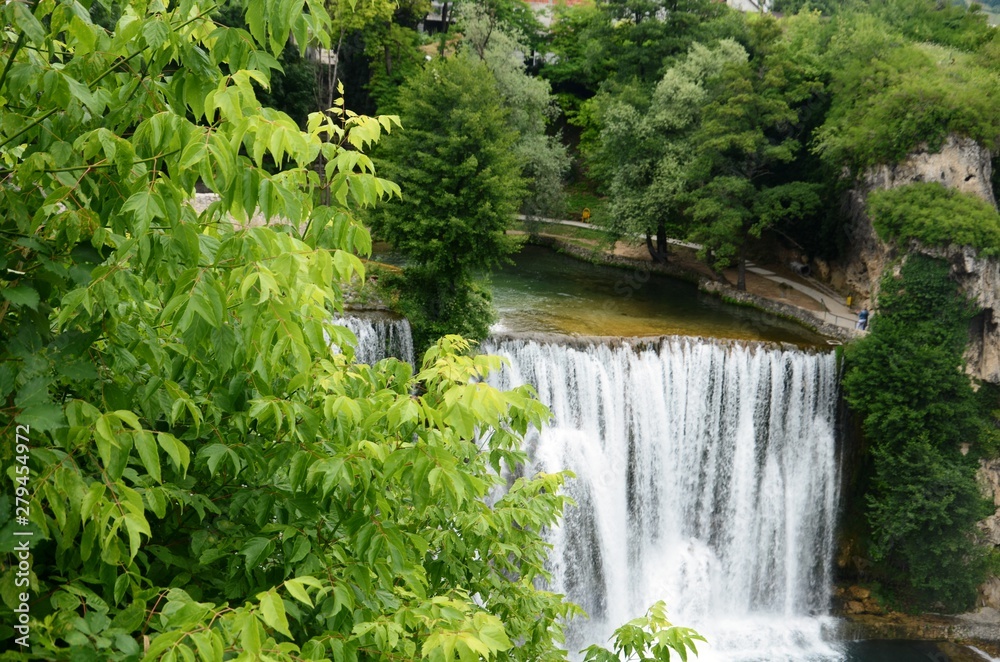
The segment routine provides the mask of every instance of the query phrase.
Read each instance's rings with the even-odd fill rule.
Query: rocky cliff
[[[901,163],[870,170],[846,197],[848,248],[836,275],[841,283],[851,289],[860,303],[871,305],[883,274],[901,254],[919,252],[945,259],[951,264],[952,273],[964,291],[981,310],[970,326],[970,340],[966,353],[966,368],[970,375],[988,382],[1000,384],[1000,260],[980,258],[971,248],[955,245],[944,247],[926,247],[914,242],[904,246],[883,242],[877,235],[865,210],[865,201],[870,192],[877,189],[888,189],[916,182],[935,182],[978,196],[996,206],[991,183],[991,152],[970,140],[951,136],[937,153],[920,149]],[[998,511],[980,524],[987,544],[1000,548],[1000,460],[982,463],[979,475],[984,491],[995,503]],[[979,603],[985,614],[997,614],[1000,609],[1000,578],[994,577],[981,587]],[[997,628],[995,618],[987,618]]]
[[[861,303],[871,304],[883,273],[896,259],[900,251],[911,252],[918,251],[946,259],[952,264],[952,272],[966,293],[982,310],[970,327],[970,342],[966,354],[968,372],[979,379],[1000,384],[1000,262],[994,259],[981,259],[969,248],[955,245],[944,248],[927,248],[914,243],[908,246],[888,244],[879,239],[865,210],[865,201],[870,192],[877,189],[888,189],[916,182],[936,182],[976,195],[996,206],[991,184],[991,156],[989,151],[968,139],[950,137],[938,152],[918,151],[899,164],[871,169],[846,197],[848,248],[840,267],[838,275]]]
[[[984,536],[986,543],[1000,550],[1000,459],[994,459],[990,461],[982,461],[979,476],[985,493],[992,498],[993,502],[997,509],[994,514],[980,523],[980,528]],[[1000,577],[993,576],[980,588],[979,601],[980,606],[1000,611]],[[996,625],[1000,633],[1000,621]]]

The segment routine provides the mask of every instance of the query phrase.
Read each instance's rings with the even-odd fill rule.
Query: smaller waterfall
[[[406,318],[397,318],[382,314],[364,313],[357,313],[337,318],[334,323],[347,328],[353,332],[358,340],[355,350],[355,362],[371,365],[387,357],[392,357],[415,364],[415,355],[410,326]],[[333,350],[339,353],[339,348],[334,344]]]

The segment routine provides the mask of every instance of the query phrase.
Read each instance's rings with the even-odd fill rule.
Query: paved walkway
[[[841,296],[824,284],[810,278],[802,277],[809,282],[806,284],[785,278],[747,261],[747,270],[771,281],[792,288],[817,301],[822,307],[822,311],[808,311],[826,323],[847,329],[855,329],[857,316],[844,302]],[[523,221],[533,221],[563,225],[598,231],[603,229],[592,224],[580,221],[555,219],[540,217],[527,217],[522,215],[518,218]],[[668,243],[700,251],[702,245],[668,238]]]

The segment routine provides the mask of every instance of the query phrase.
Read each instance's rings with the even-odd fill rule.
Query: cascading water
[[[483,351],[507,357],[511,366],[491,379],[502,388],[530,382],[555,415],[552,424],[528,440],[532,463],[527,472],[570,470],[577,476],[566,485],[578,507],[569,509],[561,528],[551,532],[553,587],[584,607],[592,619],[570,624],[567,645],[571,651],[606,640],[614,628],[639,615],[656,600],[666,600],[673,622],[698,629],[710,642],[700,646],[700,660],[837,660],[842,654],[821,637],[828,605],[839,478],[835,444],[836,362],[833,354],[674,337],[634,344],[573,346],[511,338],[494,338],[484,344]]]
[[[348,328],[354,333],[358,340],[355,350],[355,359],[358,363],[373,364],[386,357],[394,357],[413,364],[415,359],[413,344],[409,322],[404,318],[397,318],[375,314],[353,314],[349,316],[337,318],[334,323]],[[340,351],[335,345],[333,351]]]

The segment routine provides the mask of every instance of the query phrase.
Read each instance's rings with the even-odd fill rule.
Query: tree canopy
[[[499,465],[521,462],[520,435],[547,415],[526,388],[502,393],[481,381],[497,360],[468,356],[468,342],[446,337],[428,353],[419,374],[395,359],[364,367],[328,345],[350,346],[349,332],[331,322],[344,284],[362,276],[371,238],[354,217],[358,210],[400,192],[397,186],[377,176],[365,151],[395,124],[393,119],[360,117],[338,108],[310,115],[305,131],[283,113],[260,107],[253,84],[265,85],[291,32],[300,44],[325,33],[330,21],[322,4],[247,2],[246,29],[215,24],[210,9],[190,0],[169,7],[158,3],[121,5],[118,20],[106,30],[78,3],[7,4],[4,18],[18,30],[4,42],[3,90],[0,288],[0,426],[6,439],[23,432],[27,523],[12,521],[12,498],[0,497],[5,559],[0,580],[5,638],[22,592],[31,594],[30,647],[5,654],[6,659],[206,659],[561,659],[559,618],[575,612],[561,597],[536,588],[547,548],[540,534],[562,511],[561,474],[520,478],[498,499],[484,499],[500,482]],[[31,568],[28,587],[15,586],[11,530],[30,531]],[[198,181],[218,194],[219,200],[198,214],[189,201]],[[4,465],[12,468],[16,444],[4,443]],[[314,204],[319,190],[329,190],[331,206]],[[322,154],[324,171],[311,167]]]
[[[525,164],[515,147],[520,136],[510,123],[509,112],[501,106],[496,83],[486,62],[467,55],[435,60],[399,90],[398,107],[405,130],[386,142],[380,156],[390,177],[402,186],[401,199],[385,206],[372,217],[373,229],[411,262],[401,292],[401,305],[414,327],[416,345],[425,346],[444,333],[461,333],[474,338],[486,337],[494,316],[487,291],[476,283],[489,270],[502,265],[519,244],[504,232],[512,223],[527,189],[522,173]]]

